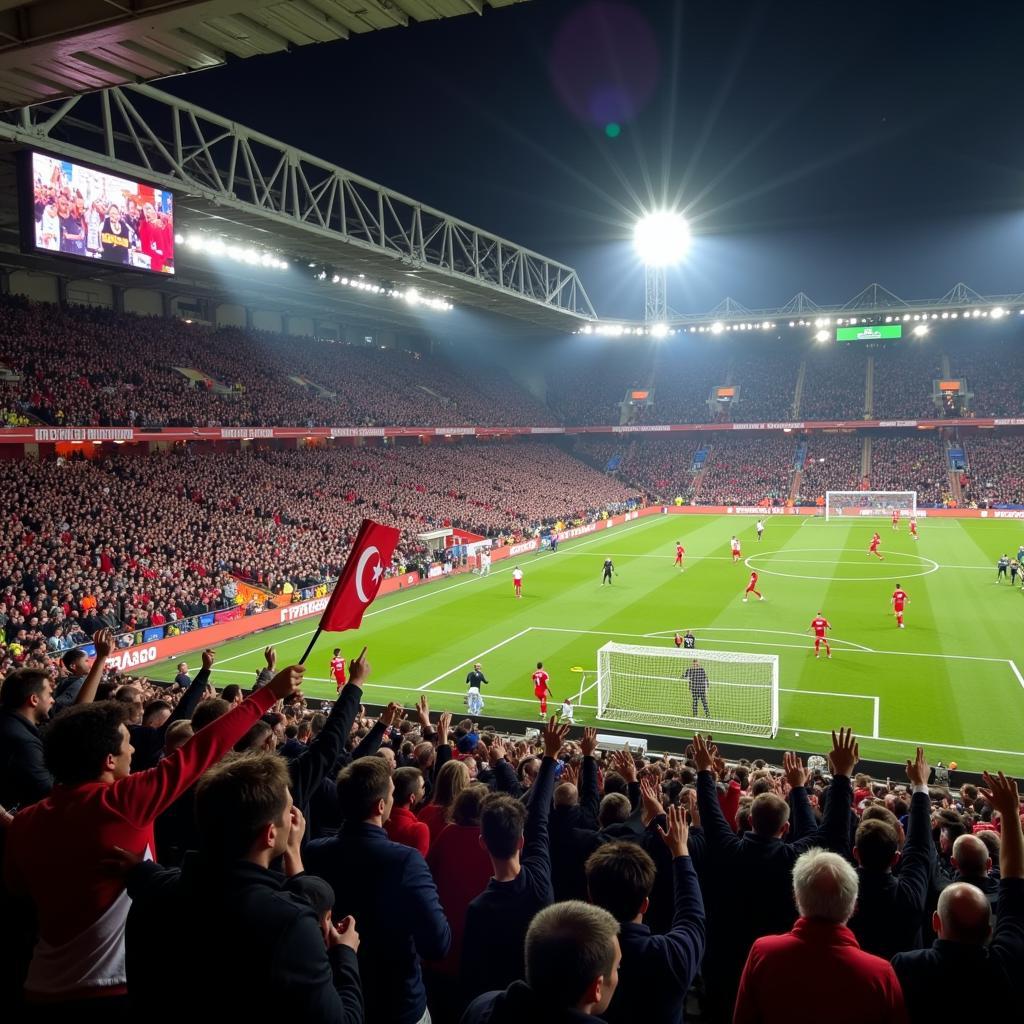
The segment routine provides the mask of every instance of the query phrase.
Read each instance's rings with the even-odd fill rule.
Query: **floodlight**
[[[652,267],[666,267],[677,263],[686,255],[690,242],[690,228],[682,214],[667,210],[647,214],[637,222],[634,231],[634,244],[638,254],[645,265]]]
[[[1005,314],[1005,310],[1001,307],[995,307],[991,312],[991,317],[995,319],[1002,318]]]
[[[724,329],[723,323],[716,321],[711,326],[711,332],[715,334],[721,334]]]
[[[830,337],[829,331],[822,329],[815,334],[815,339],[820,343],[828,341]]]
[[[663,338],[667,336],[668,332],[668,325],[664,323],[657,323],[651,326],[651,335],[657,338]]]
[[[927,334],[929,330],[928,325],[924,324],[919,324],[914,326],[913,330],[913,334],[916,336],[921,337]]]

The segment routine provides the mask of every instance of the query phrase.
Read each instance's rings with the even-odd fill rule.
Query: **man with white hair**
[[[968,1013],[977,1016],[979,992],[987,1005],[1010,1007],[1019,1003],[1019,969],[1024,960],[1024,832],[1021,827],[1018,789],[1015,780],[984,773],[986,788],[980,792],[1001,816],[1000,878],[998,896],[998,917],[993,931],[991,906],[984,892],[970,881],[955,882],[942,891],[932,923],[937,938],[930,949],[901,953],[893,958],[893,966],[905,992],[908,1012],[912,1023],[942,1019],[955,1020]],[[948,984],[954,978],[970,978],[970,984],[962,986]]]
[[[800,916],[790,933],[759,938],[753,944],[741,977],[733,1024],[799,1024],[827,1018],[831,1024],[882,1024],[906,1021],[902,991],[893,968],[887,961],[861,950],[847,923],[853,913],[858,893],[858,874],[840,855],[813,848],[799,857],[792,871],[793,893]]]

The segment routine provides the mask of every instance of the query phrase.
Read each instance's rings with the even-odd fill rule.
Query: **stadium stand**
[[[670,438],[642,437],[631,440],[606,441],[590,438],[578,439],[574,452],[596,467],[604,471],[616,456],[619,460],[613,471],[619,478],[640,489],[655,501],[674,501],[677,497],[689,502],[693,495],[694,481],[693,462],[699,443],[684,437]]]
[[[859,488],[862,482],[861,469],[862,463],[863,441],[858,435],[840,434],[813,434],[808,437],[805,461],[799,484],[799,503],[812,504],[831,490],[854,490]]]
[[[783,504],[788,498],[794,469],[795,441],[788,435],[773,437],[740,437],[727,435],[717,437],[711,442],[710,453],[696,496],[699,502],[710,504]]]
[[[941,439],[930,434],[923,436],[879,436],[872,439],[871,472],[871,490],[916,490],[918,504],[939,506],[949,499],[950,495],[947,461]]]
[[[964,498],[980,506],[999,504],[1024,505],[1024,447],[1019,436],[992,437],[973,435],[965,444],[968,460],[968,470],[962,478],[965,485]]]
[[[873,346],[870,350],[874,365],[873,380],[873,419],[902,418],[939,418],[942,414],[932,399],[933,380],[941,376],[941,353],[933,346],[922,347],[909,339],[902,347]]]
[[[967,344],[967,339],[948,345],[951,378],[966,380],[968,391],[973,393],[970,402],[970,411],[977,416],[1019,416],[1024,404],[1024,358],[1019,341],[1009,336],[995,340],[985,337],[975,337]]]
[[[864,349],[852,346],[816,345],[808,351],[805,361],[805,373],[799,413],[801,419],[811,421],[836,419],[857,420],[864,419],[867,363]]]

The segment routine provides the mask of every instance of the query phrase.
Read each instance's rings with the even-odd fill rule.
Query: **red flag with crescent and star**
[[[350,554],[324,611],[319,626],[320,631],[335,632],[358,628],[365,611],[376,597],[386,569],[391,565],[392,556],[401,536],[398,529],[364,519],[361,525]]]

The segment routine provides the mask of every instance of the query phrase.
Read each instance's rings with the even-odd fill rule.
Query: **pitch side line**
[[[803,637],[808,636],[806,632],[802,633],[791,631],[773,630],[761,628],[733,627],[707,627],[689,626],[683,628],[680,633],[687,629],[695,629],[703,633],[726,632],[736,632],[747,633],[752,632],[783,636]],[[830,637],[831,643],[842,643],[869,653],[870,648],[852,641],[841,639],[837,637]],[[664,638],[674,635],[675,630],[665,630],[644,635],[649,638]]]
[[[529,632],[528,627],[476,655],[417,687],[421,691],[428,689],[431,685],[444,679],[465,667],[474,663],[488,654],[514,641]]]
[[[1022,688],[1024,688],[1024,677],[1013,660],[1009,660],[1008,663],[1011,669]]]
[[[468,579],[443,587],[430,587],[427,593],[366,612],[364,618],[376,616],[437,595],[511,571],[518,564],[531,564],[540,559],[546,559],[552,552],[537,552],[520,560],[517,564],[508,558],[509,565],[485,576],[473,575]],[[659,517],[651,516],[630,526],[618,529],[618,535],[661,521]],[[220,664],[225,664],[263,650],[269,644],[264,644],[221,660]],[[576,538],[567,542],[573,545],[569,553],[594,543],[603,538],[603,533],[597,537],[586,535],[589,539],[578,542]],[[311,629],[291,636],[287,640],[298,640],[312,635],[317,630]],[[267,632],[278,629],[288,623],[283,623],[269,628]],[[557,558],[557,551],[552,557]]]

